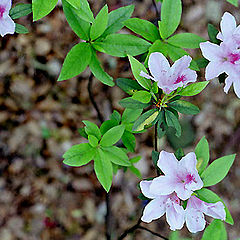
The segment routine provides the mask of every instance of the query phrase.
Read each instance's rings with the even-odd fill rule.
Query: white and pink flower
[[[12,4],[12,0],[1,0],[0,3],[0,34],[3,38],[6,34],[14,34],[15,30],[15,24],[14,22],[9,15],[9,12],[11,8]]]
[[[191,82],[195,82],[197,78],[197,76],[196,72],[190,69],[189,68],[191,60],[192,60],[190,56],[184,56],[178,60],[171,66],[166,58],[163,54],[158,52],[155,52],[150,55],[148,65],[149,65],[149,69],[152,76],[151,76],[146,73],[142,71],[141,70],[140,76],[144,77],[148,79],[152,79],[153,81],[157,82],[159,88],[163,90],[166,94],[168,94],[175,90],[179,87],[183,87],[187,85],[187,84]]]

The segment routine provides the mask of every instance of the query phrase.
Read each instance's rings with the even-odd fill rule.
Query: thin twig
[[[152,3],[155,9],[157,19],[160,19],[160,14],[157,7],[155,0],[152,0]]]
[[[140,225],[141,221],[141,218],[139,218],[138,222],[133,226],[130,228],[126,230],[125,231],[118,239],[119,240],[121,240],[125,238],[129,233],[133,233]]]
[[[161,238],[165,240],[167,240],[169,239],[155,232],[151,231],[151,230],[146,228],[142,226],[139,226],[138,229],[141,229],[149,232],[153,235]]]

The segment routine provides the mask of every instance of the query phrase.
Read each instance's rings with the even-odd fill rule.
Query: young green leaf
[[[200,69],[202,68],[206,68],[207,64],[208,66],[209,61],[207,59],[203,58],[198,58],[200,59],[195,59],[195,61]]]
[[[170,111],[166,109],[165,113],[165,117],[167,125],[176,129],[176,136],[179,137],[181,136],[181,126],[178,119],[173,112]]]
[[[118,111],[114,110],[112,114],[110,116],[110,120],[114,120],[115,121],[119,124],[121,120],[121,115]]]
[[[149,103],[151,100],[152,94],[151,96],[150,92],[142,90],[140,91],[138,91],[133,94],[132,98],[143,103]]]
[[[210,41],[214,43],[219,45],[221,42],[218,38],[217,40],[217,35],[219,31],[218,30],[214,25],[210,24],[208,24],[208,34]]]
[[[201,190],[196,191],[197,195],[197,197],[204,201],[208,203],[215,203],[219,201],[220,201],[224,204],[226,213],[226,219],[225,221],[233,226],[234,222],[230,212],[229,211],[227,207],[223,201],[217,194],[206,188],[199,189]]]
[[[206,40],[199,36],[192,33],[181,33],[173,36],[168,39],[167,42],[175,46],[183,48],[187,48],[192,49],[199,48],[201,42],[207,41]]]
[[[89,4],[87,0],[80,0],[82,1],[76,0],[67,0],[69,4],[70,4],[76,9],[77,9],[78,16],[84,20],[91,23],[95,20],[94,19],[93,14],[90,8]]]
[[[140,85],[144,88],[150,90],[151,88],[151,80],[149,79],[143,78],[145,77],[140,76],[141,71],[147,73],[147,71],[143,64],[141,64],[138,60],[133,57],[129,55],[128,57],[131,65],[132,72],[135,78]]]
[[[15,7],[11,8],[9,13],[10,17],[14,20],[15,19],[17,19],[21,17],[26,16],[32,12],[32,4],[25,4],[19,3],[21,4],[17,4]]]
[[[136,90],[143,90],[144,88],[138,84],[138,82],[134,80],[130,79],[122,78],[118,78],[117,80],[116,78],[116,83],[118,87],[122,89],[122,90],[130,95],[133,95]]]
[[[88,136],[86,132],[84,127],[78,129],[78,133],[83,137],[87,139],[88,139]]]
[[[177,111],[184,114],[194,115],[199,113],[200,111],[198,107],[191,103],[186,101],[180,100],[176,100],[176,101],[168,103],[168,106],[171,107]]]
[[[97,50],[104,53],[114,56],[119,57],[125,57],[129,54],[134,55],[132,56],[139,55],[143,53],[144,53],[148,50],[151,45],[150,43],[144,40],[133,35],[125,34],[110,34],[112,35],[108,35],[105,39],[101,41],[97,41],[93,43],[93,47]]]
[[[33,21],[36,21],[42,18],[48,14],[53,10],[56,5],[58,1],[59,0],[53,0],[49,1],[43,0],[32,0],[33,19]]]
[[[182,148],[178,148],[175,152],[174,154],[178,160],[179,160],[183,159],[181,158],[185,156],[184,151]]]
[[[205,82],[201,82],[193,83],[182,89],[178,94],[182,96],[193,96],[198,94],[202,92],[207,85],[208,85],[209,81],[203,81]]]
[[[135,150],[136,144],[136,140],[133,134],[128,131],[124,131],[123,135],[122,136],[122,141],[124,145],[130,152],[134,152]]]
[[[86,40],[90,40],[90,23],[86,21],[81,18],[81,10],[76,9],[65,0],[62,0],[63,10],[66,17],[68,23],[72,29],[77,35],[80,38]]]
[[[157,118],[159,111],[158,113],[158,109],[152,109],[148,111],[141,115],[135,122],[133,126],[133,131],[141,131],[145,129],[145,127],[151,125],[151,123]]]
[[[159,31],[157,27],[152,23],[146,20],[137,18],[131,18],[127,20],[124,23],[125,26],[137,34],[141,35],[144,38],[149,41],[154,42],[159,39],[160,39]]]
[[[109,192],[110,188],[111,188],[113,173],[112,163],[107,159],[102,149],[97,149],[94,162],[94,169],[97,177],[99,181],[103,187],[106,191],[107,192]]]
[[[69,79],[74,77],[78,75],[85,70],[91,59],[92,51],[91,52],[91,47],[88,43],[82,42],[73,47],[69,52],[66,57],[64,61],[63,65],[58,81],[61,81]]]
[[[202,175],[201,174],[207,166],[210,158],[209,149],[209,145],[207,140],[204,136],[198,143],[195,149],[195,153],[197,158],[197,168],[200,175]]]
[[[111,87],[115,85],[113,81],[113,78],[106,73],[101,66],[101,64],[97,57],[96,52],[96,51],[92,49],[92,55],[91,60],[89,64],[90,69],[95,77],[103,83]]]
[[[227,2],[228,2],[235,6],[236,7],[238,7],[238,0],[227,0]]]
[[[84,165],[90,162],[94,157],[96,153],[96,149],[91,147],[89,143],[83,143],[81,144],[75,145],[65,152],[63,156],[64,160],[63,163],[67,165],[75,167],[79,167]]]
[[[135,121],[141,114],[143,110],[141,109],[134,109],[126,108],[123,113],[122,118],[122,122],[125,123],[131,123]]]
[[[102,150],[104,153],[106,159],[111,162],[118,165],[123,166],[131,166],[131,164],[129,160],[127,155],[126,154],[122,149],[115,146],[110,146],[112,147],[106,147],[102,148]]]
[[[99,141],[101,137],[101,133],[97,125],[89,121],[85,120],[83,122],[86,126],[85,125],[85,130],[87,134],[87,135],[91,135],[95,136]]]
[[[182,4],[181,0],[164,0],[162,4],[161,11],[161,21],[159,25],[160,33],[162,38],[165,39],[167,38],[174,33],[180,23],[182,11]]]
[[[125,108],[138,109],[142,109],[147,107],[151,104],[142,103],[138,101],[133,99],[130,97],[126,98],[125,98],[121,100],[120,100],[119,104],[123,107]]]
[[[124,26],[123,22],[131,17],[132,14],[134,10],[134,5],[130,5],[128,6],[122,7],[112,11],[109,14],[109,18],[107,27],[102,36],[105,37],[110,34],[114,33],[118,31],[122,28],[124,27]]]
[[[103,136],[100,142],[100,145],[103,147],[108,147],[113,145],[119,141],[122,136],[125,129],[126,128],[122,125],[121,125],[114,127],[107,131]]]
[[[16,23],[15,26],[15,32],[21,34],[25,34],[29,33],[28,29],[24,26]]]
[[[224,224],[221,220],[217,219],[214,219],[208,227],[206,228],[202,237],[201,240],[210,240],[214,239],[215,240],[227,240],[227,232],[225,228]]]
[[[219,158],[214,161],[205,169],[201,175],[202,181],[203,179],[204,187],[206,187],[211,186],[216,184],[225,178],[228,172],[234,161],[236,155],[234,154],[232,155],[230,155]]]
[[[90,36],[91,40],[94,40],[101,36],[105,30],[107,26],[108,22],[108,7],[106,4],[100,11],[96,17],[91,27],[90,32]]]
[[[100,129],[102,135],[103,135],[109,130],[114,127],[118,125],[118,122],[114,120],[106,120],[108,121],[104,121],[101,126]]]
[[[88,135],[89,144],[93,147],[94,147],[94,148],[98,146],[98,140],[95,136],[91,135]]]

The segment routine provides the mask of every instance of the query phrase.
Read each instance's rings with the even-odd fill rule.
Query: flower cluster
[[[11,0],[1,0],[0,5],[0,34],[3,38],[6,34],[13,34],[15,31],[15,24],[14,22],[9,15],[9,12],[11,8],[12,2]]]
[[[166,218],[171,230],[181,229],[186,221],[186,225],[190,232],[194,233],[201,231],[205,228],[206,222],[204,218],[204,214],[217,219],[225,220],[226,214],[223,203],[222,202],[212,203],[207,203],[196,197],[195,190],[199,190],[203,187],[203,183],[199,175],[196,167],[197,161],[195,153],[189,153],[179,161],[178,161],[173,153],[162,151],[160,154],[159,159],[157,164],[158,166],[164,174],[149,181],[141,181],[140,186],[143,195],[152,200],[147,204],[143,212],[142,221],[148,223],[163,216],[166,212]],[[185,209],[183,208],[182,203],[187,200],[187,204]]]
[[[224,90],[227,94],[231,86],[233,83],[234,90],[237,96],[240,98],[240,26],[237,27],[235,19],[230,13],[226,12],[223,16],[220,25],[222,31],[218,33],[217,38],[221,41],[220,45],[215,44],[210,42],[205,42],[200,44],[200,46],[203,56],[210,61],[210,62],[206,68],[206,72],[205,76],[207,80],[213,79],[214,78],[225,72],[228,76],[226,80]]]

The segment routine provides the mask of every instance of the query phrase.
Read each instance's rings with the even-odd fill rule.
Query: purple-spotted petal
[[[164,214],[166,210],[166,203],[165,203],[168,196],[161,196],[163,197],[159,197],[149,202],[144,209],[142,218],[141,219],[143,222],[150,223],[150,222],[159,218],[164,215]]]
[[[152,183],[152,181],[141,181],[140,183],[140,187],[141,191],[145,197],[152,199],[153,199],[157,197],[159,196],[154,193],[150,191],[150,186]]]
[[[4,7],[6,12],[8,13],[11,8],[12,4],[12,0],[1,0],[0,5]]]
[[[177,76],[182,75],[183,71],[189,67],[192,60],[193,59],[189,56],[186,55],[182,57],[175,62],[171,68],[171,71],[173,75]]]
[[[214,203],[204,203],[205,207],[205,211],[204,212],[205,214],[214,218],[224,220],[226,219],[226,215],[225,208],[222,202],[218,201],[220,202]]]
[[[204,218],[204,217],[203,213],[192,208],[188,209],[187,207],[186,212],[186,225],[189,230],[191,233],[195,233],[201,231],[205,228],[206,222]]]
[[[150,187],[150,191],[157,195],[168,195],[174,192],[176,184],[174,181],[175,180],[171,175],[170,177],[166,176],[160,176],[158,177],[153,179],[152,183]]]
[[[175,187],[175,192],[176,192],[178,197],[183,200],[186,200],[190,198],[193,192],[191,189],[192,188],[186,188],[184,183],[180,182],[176,184]]]
[[[0,20],[0,34],[2,37],[6,35],[7,34],[14,34],[15,30],[15,24],[13,20],[7,15],[7,16],[1,19]]]

